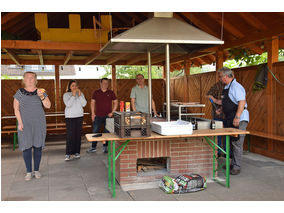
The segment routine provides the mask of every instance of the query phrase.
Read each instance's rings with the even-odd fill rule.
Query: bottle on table
[[[196,130],[196,120],[192,119],[194,120],[191,120],[192,125],[192,129],[195,130]]]
[[[124,112],[124,101],[120,101],[120,112]]]
[[[216,124],[214,120],[213,119],[211,120],[210,129],[215,130],[216,128]]]
[[[195,130],[198,130],[198,123],[195,117]]]

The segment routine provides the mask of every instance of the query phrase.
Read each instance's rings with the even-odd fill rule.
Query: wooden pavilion
[[[39,84],[47,89],[54,104],[50,111],[60,111],[64,110],[61,98],[68,80],[60,80],[60,65],[112,65],[112,88],[118,95],[119,100],[128,100],[131,86],[135,84],[135,80],[128,80],[116,79],[116,65],[147,65],[147,54],[113,53],[103,53],[99,51],[110,38],[135,26],[152,17],[154,13],[134,12],[116,12],[112,13],[102,12],[83,12],[62,13],[2,12],[1,17],[2,34],[1,43],[1,65],[13,64],[22,65],[28,64],[33,65],[55,65],[55,80],[40,80]],[[170,54],[170,69],[184,69],[185,76],[179,78],[171,79],[171,98],[181,101],[195,101],[207,104],[203,111],[206,118],[211,118],[211,105],[205,98],[206,91],[217,81],[217,72],[194,75],[190,75],[190,67],[216,63],[216,70],[222,67],[225,60],[235,57],[228,50],[235,48],[245,48],[256,54],[268,53],[268,68],[283,82],[284,76],[284,62],[278,62],[278,49],[284,49],[284,12],[271,13],[229,12],[222,13],[218,12],[174,12],[174,18],[194,26],[205,32],[223,40],[225,45],[213,47],[189,54]],[[253,92],[252,88],[257,70],[257,66],[234,69],[238,81],[245,87],[247,94],[248,109],[250,113],[250,122],[248,128],[252,133],[250,137],[250,151],[279,159],[284,161],[284,97],[282,93],[284,89],[269,73],[267,86],[263,91]],[[1,112],[2,116],[13,113],[11,106],[13,95],[20,86],[20,80],[2,80],[2,86],[1,90],[2,100]],[[160,112],[165,98],[165,83],[163,79],[153,81],[153,91],[154,97]],[[85,95],[90,98],[92,90],[99,86],[98,80],[81,80],[79,82]],[[152,65],[165,66],[165,55],[158,53],[152,53]],[[159,91],[163,91],[160,97],[155,96]],[[90,123],[90,119],[86,119],[87,123]],[[90,111],[87,106],[86,111]]]

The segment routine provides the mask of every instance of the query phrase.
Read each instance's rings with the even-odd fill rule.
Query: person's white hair
[[[227,76],[231,78],[235,77],[234,76],[234,74],[232,70],[226,67],[223,67],[217,71],[223,74],[223,76]]]

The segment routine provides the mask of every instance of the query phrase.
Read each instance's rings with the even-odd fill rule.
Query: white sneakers
[[[41,173],[38,171],[36,171],[35,170],[34,175],[36,179],[40,179],[41,177]]]
[[[72,159],[71,155],[65,155],[65,161],[69,161],[73,159],[80,159],[80,154],[79,153],[75,153],[75,154]]]
[[[65,161],[70,161],[71,160],[71,156],[69,155],[65,155]]]
[[[32,173],[30,172],[28,173],[27,173],[25,177],[25,181],[30,181],[32,178]]]
[[[25,177],[25,181],[30,181],[33,177],[33,176],[32,172],[28,172]],[[41,174],[39,171],[35,171],[34,174],[34,175],[36,179],[40,179],[42,175]]]
[[[74,157],[75,159],[79,159],[80,158],[80,154],[79,153],[75,153]]]

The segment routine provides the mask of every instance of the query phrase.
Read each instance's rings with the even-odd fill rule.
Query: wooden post
[[[223,53],[223,51],[217,51],[216,54],[216,75],[215,82],[218,82],[219,78],[218,77],[218,70],[223,67],[224,58]]]
[[[188,102],[189,101],[189,97],[188,82],[188,77],[190,74],[190,69],[191,63],[190,65],[190,60],[184,60],[184,76],[183,89],[184,87],[183,100],[184,102]]]
[[[266,100],[267,117],[266,118],[266,127],[265,129],[267,133],[273,134],[274,132],[274,114],[275,110],[273,104],[274,101],[275,87],[276,86],[272,76],[269,72],[268,74],[268,78],[266,90],[265,94]],[[268,55],[267,62],[268,67],[273,73],[273,64],[278,61],[279,42],[279,38],[277,37],[272,37],[271,40],[270,40],[266,42]],[[268,151],[273,151],[273,144],[271,139],[269,139],[268,142]]]
[[[163,67],[163,78],[165,81],[166,77],[166,72],[165,65],[161,66]]]
[[[59,65],[55,65],[55,97],[56,95],[55,102],[55,108],[56,112],[62,111],[61,110],[61,93],[60,78],[59,69]]]
[[[163,97],[162,100],[162,108],[163,116],[165,116],[165,112],[166,110],[164,104],[166,101],[166,96],[165,98],[166,90],[165,76],[166,78],[165,73],[165,66],[163,66],[165,65],[161,66],[163,70],[162,73],[163,71],[163,77],[162,75],[163,80],[163,84],[162,97]]]
[[[112,65],[112,78],[111,85],[112,89],[116,95],[117,96],[118,96],[117,93],[117,87],[116,72],[116,66],[114,65]]]

